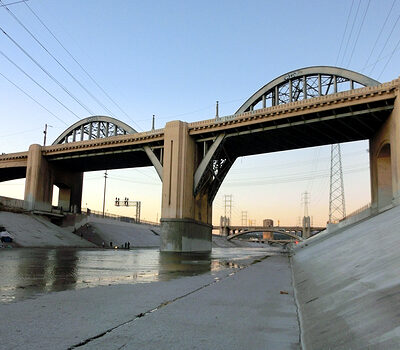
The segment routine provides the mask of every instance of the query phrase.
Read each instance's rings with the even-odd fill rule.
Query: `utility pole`
[[[105,213],[105,206],[106,190],[106,183],[107,177],[108,173],[107,175],[107,169],[104,174],[104,189],[103,204],[103,211],[102,215],[104,219]]]
[[[218,119],[219,119],[219,101],[216,101],[216,114],[215,118]]]
[[[152,130],[155,130],[155,116],[153,113],[152,122]]]
[[[48,127],[52,127],[51,125],[45,124],[45,127],[43,133],[44,133],[44,137],[43,146],[47,146],[46,145],[47,131]]]
[[[341,153],[340,144],[331,145],[331,157],[330,180],[330,185],[329,208],[329,223],[335,223],[337,222],[346,216],[345,205],[344,188],[342,166],[341,157]]]

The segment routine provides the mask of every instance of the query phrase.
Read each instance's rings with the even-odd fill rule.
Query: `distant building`
[[[263,227],[267,227],[269,228],[274,226],[274,223],[272,219],[264,219],[263,222]]]
[[[264,219],[263,222],[263,227],[270,228],[272,228],[274,225],[274,223],[272,219]],[[263,240],[272,240],[273,238],[273,233],[271,232],[263,232]]]

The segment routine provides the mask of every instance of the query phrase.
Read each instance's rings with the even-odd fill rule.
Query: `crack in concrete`
[[[123,326],[134,322],[140,318],[144,317],[176,301],[184,298],[201,290],[221,281],[227,278],[231,277],[241,270],[246,268],[250,266],[250,265],[238,268],[238,270],[230,273],[222,278],[217,277],[211,282],[197,288],[185,294],[164,302],[154,308],[144,312],[140,313],[131,319],[128,320],[108,329],[107,330],[92,337],[88,338],[77,344],[70,346],[68,350],[76,349],[85,345],[92,341],[102,337],[111,332]],[[265,256],[262,260],[266,259],[269,256]]]
[[[236,271],[231,272],[221,278],[217,277],[211,282],[197,288],[185,294],[164,302],[163,302],[156,307],[147,311],[140,313],[131,319],[128,320],[108,329],[105,331],[92,337],[88,338],[83,341],[68,348],[68,350],[76,349],[85,345],[94,340],[98,339],[115,330],[123,326],[134,322],[139,319],[157,311],[162,308],[176,301],[184,298],[201,290],[233,276],[240,271],[245,269],[257,263],[261,262],[270,257],[270,254],[263,257],[258,259],[257,259],[248,265],[244,266],[238,267]],[[120,349],[126,346],[124,343]]]
[[[302,322],[303,324],[302,316],[299,304],[296,286],[294,273],[293,266],[293,260],[291,256],[289,256],[289,261],[291,272],[291,282],[293,290],[294,296],[294,300],[296,308],[296,312],[299,330],[299,341],[300,349],[305,349],[304,344],[304,338],[303,329]]]

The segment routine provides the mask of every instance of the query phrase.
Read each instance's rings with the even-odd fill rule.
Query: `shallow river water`
[[[228,268],[238,268],[250,264],[254,261],[274,253],[263,248],[213,248],[211,255],[181,255],[160,253],[158,249],[137,249],[127,250],[97,249],[40,249],[24,248],[20,249],[0,249],[0,303],[8,303],[30,298],[34,298],[41,294],[50,292],[91,287],[102,285],[137,283],[147,283],[157,281],[162,281],[185,276],[190,276]]]

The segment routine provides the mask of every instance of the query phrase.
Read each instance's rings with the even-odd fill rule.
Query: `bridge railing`
[[[112,219],[117,221],[133,223],[144,224],[154,226],[158,226],[161,224],[159,223],[140,219],[140,221],[136,223],[136,219],[133,217],[123,216],[115,214],[109,213],[104,213],[104,218]],[[82,208],[81,210],[82,214],[89,215],[97,217],[103,217],[103,213],[100,211],[98,211],[86,208]]]
[[[339,222],[343,221],[349,218],[353,217],[370,208],[371,207],[371,203],[369,203],[365,205],[352,212],[344,217],[343,219],[339,220]]]
[[[191,129],[204,127],[207,125],[215,124],[216,125],[220,123],[229,122],[236,119],[246,118],[250,116],[259,116],[266,113],[271,114],[297,108],[307,108],[307,106],[319,105],[319,104],[342,99],[356,97],[362,94],[365,95],[381,91],[395,89],[399,84],[400,78],[376,86],[368,86],[355,89],[338,92],[334,94],[330,94],[291,102],[267,107],[241,113],[216,118],[193,122],[189,123],[189,128]]]

